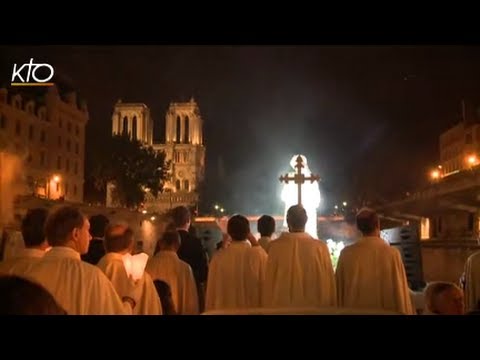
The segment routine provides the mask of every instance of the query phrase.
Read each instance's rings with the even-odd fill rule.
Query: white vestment
[[[123,255],[118,253],[110,252],[101,258],[96,266],[102,270],[105,275],[109,278],[120,297],[128,296],[131,291],[133,284],[133,280],[128,277],[123,260]],[[152,279],[148,273],[144,273],[141,279],[139,279],[137,285],[142,289],[139,295],[139,299],[134,299],[138,302],[133,310],[133,315],[159,315],[163,314],[160,299]]]
[[[146,270],[150,275],[153,280],[161,280],[167,283],[170,287],[172,298],[177,314],[191,315],[195,315],[199,313],[198,295],[195,281],[192,270],[189,264],[180,259],[175,251],[159,251],[155,256],[151,257],[147,263]]]
[[[318,181],[305,180],[305,181],[301,186],[301,197],[302,205],[306,211],[308,219],[305,228],[305,232],[309,233],[312,237],[316,239],[318,238],[317,227],[318,218],[317,209],[320,203],[321,199]],[[298,204],[298,184],[295,183],[293,179],[284,184],[281,194],[281,200],[285,203],[284,222],[284,227],[288,229],[288,225],[286,219],[287,212],[290,207]],[[301,155],[303,162],[302,174],[306,177],[310,177],[312,174],[307,164],[307,160],[305,156]],[[298,155],[294,155],[289,163],[295,170],[296,162]],[[291,172],[287,175],[291,177],[295,176],[295,172]]]
[[[466,262],[465,269],[465,300],[466,312],[470,311],[477,310],[477,306],[480,301],[480,251],[469,256]]]
[[[380,237],[363,237],[353,244],[344,248],[341,253],[337,265],[336,274],[338,301],[339,306],[354,308],[382,309],[410,315],[416,313],[412,303],[405,270],[400,253],[396,248],[392,247]]]
[[[53,296],[60,306],[64,308],[69,315],[104,315],[131,314],[132,312],[130,305],[122,302],[111,282],[103,273],[100,269],[93,265],[82,261],[78,252],[68,247],[54,247],[45,254],[41,261],[32,266],[26,275],[29,278],[43,286]]]
[[[209,272],[207,284],[206,305],[206,311],[221,309],[242,309],[255,308],[261,306],[262,287],[263,287],[266,265],[268,256],[261,246],[256,246],[252,247],[249,241],[232,241],[228,247],[218,252],[213,258],[209,266]]]
[[[26,247],[23,238],[21,231],[12,231],[7,233],[6,241],[4,245],[3,260],[9,260],[18,257]]]
[[[424,313],[426,307],[425,303],[425,299],[424,292],[422,291],[414,291],[410,289],[409,288],[411,302],[413,307],[413,309],[417,314],[420,313]]]
[[[271,241],[274,241],[268,236],[262,236],[258,241],[259,245],[268,253],[268,251]]]
[[[264,291],[264,299],[263,306],[273,308],[327,307],[336,305],[336,296],[334,272],[329,252],[326,244],[313,238],[305,232],[288,233],[284,232],[270,246],[269,250]]]
[[[4,261],[0,262],[0,274],[16,275],[21,277],[26,273],[28,273],[32,266],[36,263],[45,255],[45,251],[33,248],[25,248],[20,250],[17,256]]]

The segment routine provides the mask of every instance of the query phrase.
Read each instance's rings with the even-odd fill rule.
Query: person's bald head
[[[289,208],[287,212],[287,222],[290,232],[305,232],[305,226],[307,222],[308,218],[306,211],[301,205],[294,205]]]
[[[356,217],[356,222],[358,230],[365,236],[378,236],[380,229],[380,225],[378,216],[373,209],[364,208],[359,211]]]
[[[134,243],[134,235],[132,230],[127,225],[123,224],[109,224],[105,230],[105,236],[104,245],[107,253],[110,252],[119,252],[132,251]]]

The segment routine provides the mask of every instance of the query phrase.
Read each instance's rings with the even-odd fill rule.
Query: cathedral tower
[[[153,143],[153,121],[150,115],[150,109],[143,103],[124,103],[120,101],[115,105],[112,117],[112,134],[119,134],[126,133],[132,138],[139,140],[146,146],[151,146],[157,151],[165,152],[166,156],[165,160],[171,162],[169,176],[164,185],[164,190],[155,198],[147,192],[145,207],[148,211],[157,211],[162,212],[176,206],[183,205],[195,208],[199,200],[198,186],[204,180],[205,166],[205,148],[203,144],[203,123],[197,103],[193,98],[188,102],[180,103],[171,103],[165,117],[166,136],[165,143]],[[114,206],[111,195],[113,185],[109,184],[107,191],[107,206]]]
[[[154,144],[154,148],[161,151],[165,151],[166,155],[166,159],[171,161],[171,178],[165,185],[165,191],[168,193],[174,193],[173,199],[173,206],[183,204],[183,205],[194,204],[198,201],[198,185],[204,179],[205,156],[205,148],[203,145],[203,120],[201,117],[199,108],[193,97],[189,102],[179,103],[171,103],[165,117],[166,123],[166,144]]]
[[[115,106],[112,118],[112,134],[129,134],[132,139],[136,139],[147,145],[152,145],[153,141],[153,121],[150,115],[150,110],[145,104],[139,103],[122,103],[120,99]]]
[[[203,126],[202,121],[197,103],[196,103],[193,98],[189,102],[183,103],[171,103],[166,115],[166,143],[188,144],[195,145],[203,145],[203,141],[202,130]]]

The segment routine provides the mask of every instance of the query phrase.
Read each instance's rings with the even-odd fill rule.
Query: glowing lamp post
[[[50,179],[48,180],[47,187],[47,199],[50,199],[51,195],[51,189],[52,182],[56,184],[58,187],[58,185],[61,180],[60,176],[59,175],[55,175]]]
[[[476,155],[470,155],[466,158],[467,164],[470,166],[468,167],[472,167],[478,164],[478,159]]]
[[[218,217],[224,213],[225,209],[219,205],[217,204],[214,205],[215,212],[215,216]]]

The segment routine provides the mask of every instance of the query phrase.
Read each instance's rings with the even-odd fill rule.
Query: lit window
[[[421,240],[428,239],[430,238],[430,223],[429,218],[421,218]]]

